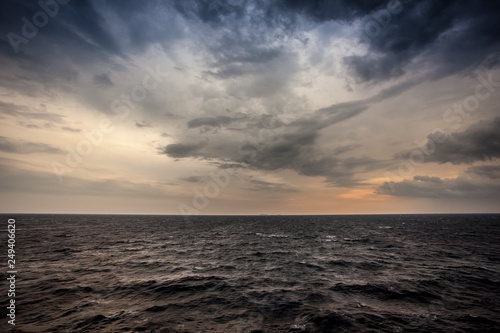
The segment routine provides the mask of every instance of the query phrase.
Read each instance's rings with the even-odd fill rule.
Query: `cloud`
[[[381,8],[386,5],[386,1],[380,0],[368,2],[310,1],[278,0],[261,2],[257,5],[251,2],[241,1],[232,2],[222,1],[190,0],[188,1],[175,1],[175,7],[187,20],[205,25],[213,32],[211,37],[199,41],[210,51],[206,58],[208,67],[213,68],[205,73],[221,79],[226,79],[257,74],[264,75],[266,80],[256,80],[251,86],[261,94],[275,90],[289,81],[299,66],[293,67],[297,56],[290,51],[291,45],[296,44],[304,47],[309,39],[302,28],[313,29],[327,21],[337,21],[343,23],[351,23],[356,20],[360,20],[372,11]],[[260,85],[268,86],[260,90],[256,88]],[[281,64],[285,70],[280,71]],[[277,81],[270,85],[265,83]],[[266,76],[270,72],[274,74]]]
[[[345,65],[351,70],[350,74],[354,76],[359,82],[374,81],[374,80],[379,81],[385,80],[396,77],[402,76],[405,72],[403,69],[401,64],[395,64],[394,59],[385,57],[355,56],[348,56],[343,59]]]
[[[225,17],[235,14],[237,18],[241,18],[245,9],[243,4],[233,4],[226,1],[218,0],[211,1],[201,0],[174,0],[175,8],[184,16],[189,19],[198,19],[205,23],[208,23],[214,25],[219,25],[223,23]]]
[[[440,184],[444,182],[438,177],[422,176],[414,176],[413,180],[417,181],[428,182],[436,183]]]
[[[24,154],[40,153],[51,154],[65,154],[65,151],[47,144],[30,142],[22,140],[16,140],[0,136],[0,151],[9,153]]]
[[[429,150],[428,155],[422,154],[424,162],[451,163],[455,165],[464,164],[470,164],[479,161],[489,161],[500,157],[500,117],[497,117],[489,121],[482,121],[472,125],[465,131],[444,135],[442,139],[442,143],[436,143],[433,139],[433,135],[428,136],[427,146]],[[405,152],[398,154],[404,158],[409,158],[411,152]]]
[[[250,182],[253,185],[249,189],[253,191],[272,192],[281,192],[283,193],[298,192],[299,190],[293,187],[288,184],[284,183],[269,182],[255,179],[251,179]]]
[[[153,126],[149,123],[142,121],[144,122],[141,122],[135,121],[135,122],[136,127],[140,128],[151,127]]]
[[[401,1],[402,11],[393,15],[377,36],[367,37],[364,28],[386,9],[389,1],[322,1],[276,0],[265,1],[179,0],[168,1],[152,0],[145,3],[125,1],[72,1],[60,7],[60,12],[27,44],[20,45],[20,53],[14,54],[5,34],[0,37],[0,57],[5,69],[0,76],[0,85],[19,94],[48,97],[71,102],[71,98],[100,112],[110,112],[110,103],[117,97],[131,92],[131,87],[141,83],[138,69],[158,58],[172,68],[179,68],[158,92],[152,92],[137,111],[135,126],[147,130],[153,123],[156,129],[162,126],[149,117],[160,114],[169,127],[165,130],[175,142],[161,148],[160,153],[176,159],[183,158],[209,159],[223,167],[242,167],[264,171],[292,170],[304,176],[321,177],[330,185],[350,187],[365,184],[362,174],[383,167],[386,162],[367,157],[360,146],[348,146],[333,133],[328,136],[333,142],[324,142],[324,133],[349,126],[349,121],[364,114],[376,104],[400,94],[423,82],[449,75],[462,74],[479,67],[493,68],[499,64],[500,32],[496,16],[500,9],[500,3],[484,0],[444,1]],[[316,45],[321,50],[330,48],[332,38],[349,39],[356,54],[335,56],[333,62],[344,63],[346,79],[369,84],[397,79],[401,82],[371,97],[317,109],[305,107],[298,112],[286,113],[294,97],[305,96],[306,104],[323,106],[324,68],[312,59],[311,53]],[[500,153],[498,135],[499,120],[452,134],[424,160],[429,162],[461,164],[496,159]],[[10,14],[1,16],[0,31],[20,32],[22,24],[21,17],[31,18],[40,7],[35,1],[1,1],[0,12]],[[65,116],[0,101],[0,113],[14,117],[63,124]],[[451,181],[427,176],[416,176],[410,184],[421,186],[452,186]],[[2,149],[19,152],[49,149],[6,139]],[[353,96],[341,91],[338,98],[349,100]],[[484,168],[483,175],[495,176],[494,171]],[[256,189],[273,186],[255,182]],[[62,130],[76,131],[65,125]],[[273,126],[267,126],[270,120],[275,120]],[[327,33],[321,32],[336,27]]]
[[[111,35],[107,25],[106,21],[98,10],[97,11],[92,2],[82,1],[73,1],[65,5],[59,5],[58,14],[49,18],[47,25],[43,27],[42,39],[46,41],[53,42],[57,41],[63,43],[67,46],[72,45],[73,49],[65,47],[68,52],[66,54],[79,59],[89,55],[93,58],[104,53],[112,53],[117,55],[121,54],[120,49],[115,40]],[[22,0],[14,2],[8,1],[2,2],[2,12],[10,14],[2,17],[2,30],[17,33],[21,36],[21,28],[23,24],[22,17],[32,18],[35,13],[42,10],[38,4],[30,1]],[[28,58],[31,53],[27,51],[28,47],[34,45],[36,49],[40,44],[36,41],[41,37],[37,35],[26,45],[21,44],[20,49],[22,55]],[[50,55],[55,51],[46,50]]]
[[[208,47],[210,56],[206,58],[207,67],[212,68],[204,73],[210,77],[220,80],[226,84],[226,90],[229,95],[239,98],[268,98],[290,93],[290,86],[301,70],[297,53],[289,46],[284,46],[285,41],[273,41],[271,36],[267,41],[253,31],[241,35],[233,34],[212,42]],[[279,46],[269,46],[277,43]],[[270,32],[262,32],[266,35]]]
[[[202,142],[197,144],[181,144],[183,143],[170,144],[161,149],[160,153],[168,155],[170,157],[175,158],[198,157],[203,155],[199,150],[206,145]]]
[[[195,20],[208,25],[219,34],[223,28],[231,27],[214,44],[212,39],[211,55],[216,59],[213,64],[220,69],[212,74],[227,78],[248,73],[251,64],[265,63],[279,57],[285,51],[275,46],[280,44],[276,36],[286,41],[302,38],[301,32],[306,22],[312,28],[329,21],[350,24],[357,23],[359,42],[367,46],[367,54],[344,56],[343,61],[352,76],[359,82],[377,82],[400,77],[410,69],[425,67],[434,79],[479,67],[492,68],[500,63],[500,42],[497,37],[500,31],[495,18],[500,9],[499,3],[487,0],[473,1],[387,1],[381,0],[362,2],[280,0],[270,1],[254,6],[247,2],[228,3],[221,1],[177,1],[175,8],[189,20]],[[375,34],[370,34],[369,30],[374,25],[380,30]]]
[[[256,7],[253,2],[241,1],[229,1],[217,0],[213,1],[203,0],[176,0],[176,9],[184,16],[189,19],[194,19],[210,25],[213,27],[219,27],[228,24],[229,19],[240,22],[249,15],[253,14],[252,22],[259,22],[266,25],[269,28],[283,27],[292,30],[300,23],[300,17],[319,23],[332,20],[339,20],[345,22],[350,22],[366,15],[375,9],[380,8],[388,2],[384,0],[376,0],[368,2],[358,1],[343,2],[339,1],[314,1],[292,0],[275,0],[258,3]]]
[[[328,152],[323,152],[314,147],[321,130],[326,127],[349,119],[366,110],[366,106],[352,103],[333,108],[321,109],[316,112],[319,116],[299,119],[286,126],[278,121],[274,123],[279,127],[273,128],[268,128],[268,134],[271,138],[269,142],[248,142],[222,139],[223,141],[211,140],[215,143],[205,142],[197,144],[169,144],[160,151],[171,158],[203,157],[212,159],[217,158],[230,164],[263,170],[269,170],[290,169],[307,176],[325,176],[330,183],[344,186],[357,184],[353,178],[354,168],[348,169],[353,165],[346,165],[335,157],[330,156]],[[245,133],[252,133],[255,129],[258,134],[262,127],[255,127],[249,124],[249,129],[245,129]],[[259,118],[255,122],[259,122],[263,119]]]
[[[197,183],[201,181],[201,177],[197,176],[190,176],[188,177],[180,178],[180,180],[193,183]]]
[[[279,8],[285,8],[293,14],[302,14],[318,22],[334,20],[339,20],[349,22],[365,15],[387,3],[383,0],[376,0],[367,2],[359,1],[351,1],[347,2],[335,1],[313,1],[291,0],[281,0],[276,2]]]
[[[500,4],[495,1],[482,0],[444,1],[423,0],[419,1],[322,1],[276,0],[256,3],[249,1],[195,0],[149,1],[147,5],[126,0],[105,2],[73,1],[60,6],[58,14],[26,45],[20,45],[21,52],[16,57],[5,34],[0,38],[0,55],[34,69],[39,76],[44,68],[63,68],[46,75],[63,77],[64,72],[78,71],[81,64],[101,64],[119,67],[119,60],[129,60],[130,56],[143,52],[151,46],[158,45],[167,53],[177,45],[176,41],[187,38],[195,42],[207,65],[206,74],[223,80],[257,73],[264,75],[269,69],[268,64],[278,65],[282,63],[285,70],[275,84],[282,85],[295,74],[293,68],[297,59],[294,47],[307,45],[308,33],[328,22],[335,22],[344,27],[350,25],[358,28],[359,43],[367,46],[367,53],[344,56],[343,61],[352,76],[361,82],[377,82],[399,77],[413,68],[426,67],[432,77],[437,78],[480,67],[493,68],[500,63],[500,42],[497,37],[500,31],[496,19]],[[10,14],[2,17],[0,30],[20,33],[23,17],[30,17],[41,8],[31,1],[1,1],[0,12]],[[94,82],[108,87],[112,82],[107,74],[95,74]],[[387,14],[389,4],[399,3],[399,11],[391,13],[387,24],[382,21]],[[378,24],[381,33],[369,37],[365,32],[370,25]],[[46,45],[56,45],[65,50],[64,57],[69,63],[58,61],[60,57],[55,48],[47,48]],[[268,81],[254,80],[254,87]],[[266,93],[265,88],[258,93]]]
[[[418,198],[485,198],[500,197],[500,165],[485,165],[481,166],[473,166],[466,170],[464,174],[456,178],[452,178],[442,179],[438,177],[420,176],[416,176],[411,180],[405,180],[398,182],[386,182],[376,189],[376,193],[381,194],[396,196]]]
[[[116,179],[99,179],[87,180],[71,176],[65,176],[63,182],[59,183],[55,175],[49,172],[35,171],[20,169],[15,169],[8,165],[0,164],[0,171],[3,175],[0,179],[0,192],[13,192],[40,193],[56,195],[75,195],[79,196],[83,195],[98,196],[132,197],[133,198],[141,197],[156,198],[169,198],[169,193],[162,188],[153,184],[140,183]]]
[[[0,113],[6,114],[18,118],[26,118],[31,120],[33,119],[44,120],[57,123],[64,123],[64,116],[56,113],[46,112],[38,112],[32,111],[32,109],[26,106],[22,106],[10,103],[0,101]]]
[[[79,129],[65,126],[60,128],[65,131],[77,133],[82,131]]]
[[[98,85],[105,87],[113,86],[114,84],[111,80],[107,74],[103,73],[104,74],[95,75],[93,79],[93,82]]]
[[[226,125],[230,123],[236,119],[226,116],[218,116],[216,117],[208,117],[196,118],[191,120],[187,123],[188,128],[195,128],[204,126],[215,127],[221,127],[222,125]]]
[[[288,94],[290,85],[301,70],[299,56],[294,47],[297,43],[296,35],[301,34],[297,29],[290,29],[295,25],[296,17],[278,7],[273,1],[260,3],[256,5],[250,2],[239,2],[193,0],[189,1],[175,1],[175,9],[186,19],[191,31],[196,31],[195,39],[198,47],[205,50],[202,59],[207,69],[203,73],[205,78],[222,82],[226,87],[227,93],[238,98],[266,98]]]
[[[261,41],[252,39],[248,40],[242,39],[236,39],[234,38],[224,37],[215,45],[210,46],[213,54],[213,62],[210,64],[219,68],[215,71],[207,71],[206,74],[225,79],[246,75],[253,73],[258,69],[265,68],[264,64],[271,63],[283,56],[283,48],[279,47],[269,47],[260,45]]]
[[[0,77],[0,86],[18,93],[36,97],[40,96],[55,97],[64,94],[87,106],[108,114],[110,101],[126,91],[117,89],[121,86],[129,87],[126,79],[142,68],[134,59],[138,55],[146,53],[151,45],[161,45],[167,59],[169,47],[174,44],[167,42],[173,39],[181,38],[184,30],[170,4],[152,0],[146,5],[139,5],[132,1],[111,1],[107,2],[81,1],[71,1],[64,5],[59,5],[57,16],[50,17],[46,25],[38,29],[38,33],[25,44],[20,44],[17,55],[7,37],[7,33],[11,32],[22,36],[23,16],[30,20],[35,13],[42,10],[37,1],[0,1],[0,13],[4,13],[0,22],[0,30],[4,32],[0,37],[0,60],[4,65],[3,73]],[[113,82],[109,76],[117,72],[120,82]]]
[[[469,168],[468,171],[469,173],[474,174],[486,179],[496,180],[500,180],[500,166],[494,165],[481,165],[479,166],[474,166]]]
[[[500,7],[500,3],[486,0],[475,1],[442,1],[425,0],[421,1],[400,1],[401,11],[390,15],[387,24],[382,21],[388,12],[386,8],[381,8],[363,18],[363,31],[374,25],[380,27],[380,33],[364,35],[365,31],[361,32],[361,41],[368,46],[368,54],[348,56],[343,60],[353,76],[360,82],[377,82],[403,76],[411,66],[428,69],[431,77],[435,79],[465,71],[471,71],[478,67],[491,68],[500,65],[500,41],[498,37],[500,30],[496,21]]]
[[[293,170],[302,175],[313,177],[323,177],[330,185],[348,187],[361,185],[366,183],[356,178],[359,172],[366,172],[381,168],[387,165],[387,161],[379,161],[363,156],[356,158],[342,158],[338,156],[346,151],[346,147],[342,146],[332,150],[322,149],[318,143],[322,131],[331,126],[345,122],[361,114],[374,104],[398,95],[416,85],[419,81],[408,81],[383,90],[372,97],[360,100],[336,104],[316,110],[309,115],[303,116],[298,115],[295,119],[281,120],[278,116],[268,115],[263,115],[259,117],[250,117],[246,116],[238,120],[243,120],[246,125],[239,130],[239,136],[234,136],[223,131],[216,136],[202,144],[182,143],[183,139],[190,142],[203,140],[189,133],[178,143],[168,145],[159,152],[173,158],[189,158],[187,157],[217,159],[226,164],[253,169],[272,171],[279,170]],[[187,127],[194,127],[210,124],[215,126],[228,119],[216,117],[194,119]],[[352,145],[347,150],[353,149]]]
[[[223,162],[218,165],[219,168],[224,169],[234,169],[241,168],[243,169],[247,167],[243,164],[237,163],[225,163]]]
[[[104,2],[72,2],[60,6],[58,14],[26,45],[21,45],[21,52],[15,58],[7,40],[3,37],[4,48],[0,50],[0,54],[18,72],[5,74],[5,80],[0,80],[0,84],[20,92],[32,94],[41,94],[48,88],[56,94],[60,91],[72,94],[83,103],[102,112],[109,112],[109,101],[124,92],[116,91],[120,82],[109,71],[127,72],[124,64],[154,48],[161,48],[165,56],[175,60],[176,56],[173,49],[179,46],[178,40],[185,40],[195,44],[197,49],[196,60],[205,66],[201,71],[206,79],[222,82],[228,95],[241,99],[252,98],[272,98],[287,100],[293,93],[292,85],[308,65],[302,62],[298,52],[305,46],[304,26],[312,25],[311,29],[328,20],[348,22],[362,18],[373,10],[385,6],[385,0],[367,3],[317,2],[313,4],[307,2],[277,0],[255,4],[244,1],[233,2],[196,0],[163,2],[153,0],[141,6],[130,0]],[[40,7],[31,1],[2,2],[3,12],[13,13],[0,25],[0,30],[19,32],[22,25],[21,16],[31,17]],[[25,70],[26,80],[15,79],[17,87],[9,86],[12,76],[18,74],[20,68]],[[54,48],[47,48],[47,45],[56,45],[65,51],[62,57]],[[150,98],[142,104],[147,112],[152,108]],[[157,104],[165,106],[165,99]],[[189,64],[184,62],[185,67],[189,69]]]

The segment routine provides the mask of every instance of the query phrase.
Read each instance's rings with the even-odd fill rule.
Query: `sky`
[[[92,1],[63,0],[21,1],[5,0],[0,3],[0,213],[226,214],[385,214],[418,213],[499,213],[500,191],[500,33],[500,1],[375,0],[371,1],[240,0]]]

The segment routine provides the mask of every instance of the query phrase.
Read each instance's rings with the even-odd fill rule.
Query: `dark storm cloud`
[[[196,118],[191,120],[187,123],[188,128],[195,128],[204,126],[215,127],[219,127],[223,125],[226,125],[230,123],[236,119],[226,116],[218,116],[216,117],[208,117]]]
[[[28,38],[28,43],[21,43],[17,55],[13,50],[7,34],[11,32],[23,37],[22,29],[24,22],[20,19],[24,17],[33,23],[33,15],[38,12],[44,12],[38,2],[25,0],[15,1],[9,0],[0,2],[1,24],[0,53],[12,59],[29,63],[46,63],[52,59],[69,58],[75,64],[100,62],[110,64],[116,57],[127,59],[130,54],[141,50],[153,43],[161,43],[166,49],[169,45],[167,41],[183,36],[183,26],[170,15],[172,11],[172,2],[155,1],[141,2],[124,0],[120,1],[115,0],[103,2],[95,1],[73,0],[64,5],[59,5],[54,15],[50,17],[45,25],[38,28],[37,34],[33,37]],[[105,15],[113,13],[112,21]],[[117,27],[123,35],[116,34]]]
[[[205,36],[196,42],[208,51],[202,54],[208,70],[204,71],[205,77],[228,82],[227,93],[232,96],[243,97],[270,97],[287,91],[288,87],[294,76],[300,69],[297,55],[293,50],[290,41],[296,38],[297,34],[295,14],[286,13],[272,1],[267,2],[235,1],[200,1],[177,1],[175,6],[182,16],[186,18],[190,26],[201,27],[200,36]],[[205,35],[206,30],[211,31],[210,35]]]
[[[467,171],[468,173],[477,175],[481,177],[486,178],[493,180],[499,180],[500,178],[500,166],[496,165],[479,165],[481,166],[476,166],[470,167]]]
[[[347,120],[363,112],[367,107],[364,102],[357,102],[345,103],[316,111],[316,116],[296,120],[288,125],[269,129],[272,140],[268,142],[249,143],[239,142],[226,142],[227,147],[222,151],[204,144],[169,144],[161,152],[172,158],[179,158],[209,156],[216,156],[222,159],[228,158],[240,166],[243,162],[247,168],[266,170],[291,169],[307,176],[324,176],[329,183],[341,186],[352,186],[359,183],[354,179],[355,165],[350,161],[342,161],[326,152],[322,152],[315,147],[316,142],[321,130],[327,127]],[[234,155],[226,155],[230,152],[236,152],[240,150],[240,154]],[[364,160],[365,166],[374,161]]]
[[[204,156],[199,150],[206,145],[202,142],[197,144],[181,144],[183,143],[170,144],[166,146],[162,149],[160,151],[161,154],[165,154],[173,158],[178,158],[195,157]]]
[[[50,56],[56,56],[57,50],[64,50],[64,55],[83,62],[90,57],[94,59],[105,54],[122,55],[120,48],[110,33],[106,21],[91,1],[80,1],[76,0],[64,5],[59,5],[55,15],[49,18],[45,26],[39,27],[36,35],[30,38],[27,44],[19,44],[19,54],[29,60],[37,60],[46,59]],[[24,22],[20,19],[25,16],[31,23],[35,13],[44,12],[38,3],[34,1],[2,1],[1,12],[6,14],[2,18],[2,42],[11,44],[7,37],[7,33],[12,32],[24,38],[22,29]],[[56,49],[46,46],[51,44],[60,46]],[[10,57],[15,54],[9,44]],[[44,47],[44,53],[34,53],[41,48]]]
[[[72,1],[65,5],[60,5],[54,17],[48,17],[46,25],[38,27],[35,35],[25,39],[26,43],[11,46],[12,36],[8,33],[13,33],[24,39],[23,28],[26,23],[22,21],[23,17],[32,24],[35,13],[44,13],[37,1],[2,1],[0,11],[8,15],[0,21],[0,29],[2,33],[0,37],[0,59],[5,65],[5,73],[0,79],[0,86],[18,93],[33,96],[41,96],[56,97],[60,93],[76,94],[77,98],[86,100],[91,104],[100,100],[97,96],[99,92],[86,95],[80,81],[81,73],[92,72],[88,65],[103,64],[119,67],[113,64],[116,57],[123,57],[120,48],[111,35],[104,19],[94,7],[91,1]],[[105,84],[104,77],[96,77],[98,83]]]
[[[276,134],[273,141],[266,144],[264,149],[257,150],[258,144],[243,146],[241,150],[250,152],[237,162],[246,162],[250,167],[267,170],[290,169],[307,176],[324,177],[328,183],[339,186],[353,186],[362,184],[355,179],[355,174],[360,171],[371,171],[383,167],[386,162],[365,158],[353,158],[345,159],[337,157],[344,152],[347,147],[341,147],[333,152],[323,151],[317,147],[317,140],[323,130],[330,126],[347,121],[366,111],[372,103],[379,102],[397,95],[417,84],[416,82],[408,82],[388,88],[372,97],[363,100],[341,103],[317,110],[312,116],[297,119],[284,126],[285,132],[281,134]]]
[[[401,1],[401,10],[391,15],[388,23],[377,23],[376,16],[388,12],[386,8],[382,8],[363,19],[365,31],[371,25],[378,25],[380,32],[374,35],[362,35],[362,41],[368,45],[368,54],[364,56],[348,56],[344,60],[351,72],[359,81],[366,82],[371,81],[375,82],[401,76],[406,72],[408,66],[419,57],[421,65],[430,67],[433,71],[432,78],[439,78],[466,70],[471,70],[480,66],[490,68],[498,65],[500,58],[500,27],[497,21],[500,10],[500,3],[496,1],[480,0],[459,1],[445,0],[437,1],[429,0],[419,1]]]
[[[40,153],[53,154],[65,154],[66,152],[62,150],[47,144],[30,142],[22,140],[17,140],[4,137],[0,135],[0,151],[11,153],[22,154]]]
[[[314,177],[324,177],[328,183],[338,186],[353,186],[361,184],[354,178],[355,174],[359,169],[348,160],[344,160],[327,151],[323,151],[317,147],[316,143],[322,128],[352,117],[361,111],[355,110],[340,117],[332,117],[337,120],[322,123],[309,121],[291,123],[290,127],[297,126],[291,132],[276,136],[273,141],[265,144],[261,150],[260,145],[252,144],[242,145],[241,150],[244,154],[235,160],[238,162],[244,162],[250,168],[273,171],[283,169],[291,169],[302,175]],[[364,160],[364,166],[375,161]]]
[[[288,28],[293,28],[297,22],[297,16],[304,16],[316,22],[322,22],[332,20],[339,20],[349,22],[366,15],[375,9],[381,8],[388,0],[357,1],[330,1],[290,0],[250,1],[238,0],[234,1],[212,0],[176,0],[176,9],[188,18],[195,18],[215,26],[221,25],[227,22],[227,18],[232,16],[239,21],[252,10],[258,11],[260,19],[270,27],[274,27],[278,25],[282,25]]]
[[[349,22],[365,15],[387,3],[387,0],[359,1],[360,0],[350,1],[329,1],[321,0],[317,1],[299,0],[280,0],[275,2],[276,7],[294,14],[302,14],[316,21],[320,22],[332,20],[337,20]]]
[[[284,0],[261,2],[234,1],[229,3],[221,1],[176,1],[176,7],[186,18],[198,20],[215,28],[229,28],[223,38],[216,41],[210,48],[217,70],[209,73],[225,78],[241,75],[249,71],[248,63],[268,62],[284,51],[276,46],[276,28],[281,32],[280,39],[300,36],[302,17],[317,24],[327,21],[350,23],[358,19],[361,24],[358,33],[361,42],[368,46],[368,54],[348,56],[343,59],[351,74],[360,82],[376,82],[402,76],[417,59],[423,65],[432,70],[431,76],[435,79],[480,67],[492,68],[500,63],[500,28],[496,21],[500,10],[500,3],[496,1],[480,0],[455,1],[449,0],[436,1],[432,0],[328,1]],[[241,23],[248,17],[252,17],[247,25]],[[369,29],[375,25],[379,30],[375,33]]]
[[[232,169],[245,168],[246,166],[242,164],[238,163],[220,163],[218,166],[219,168],[224,169]]]
[[[3,16],[0,22],[0,59],[5,65],[5,74],[0,76],[0,85],[8,89],[33,96],[47,95],[48,90],[53,97],[59,92],[74,94],[75,98],[96,109],[105,112],[109,109],[109,96],[100,88],[115,86],[107,74],[98,73],[103,66],[108,71],[129,71],[134,67],[125,65],[135,55],[145,52],[151,44],[160,45],[166,54],[171,44],[167,42],[183,36],[180,23],[172,17],[175,13],[170,4],[157,1],[140,2],[134,1],[85,1],[73,0],[64,5],[59,5],[55,15],[48,18],[47,25],[38,28],[36,35],[25,39],[26,42],[13,47],[7,34],[12,33],[24,39],[22,18],[26,18],[31,24],[35,13],[45,13],[37,1],[0,1],[0,12]],[[98,84],[88,86],[85,75],[90,75],[93,83]]]
[[[358,82],[375,81],[380,81],[403,75],[406,72],[402,69],[407,63],[401,64],[397,60],[387,57],[354,56],[349,56],[344,58],[344,62],[351,71],[350,74],[356,78]]]
[[[175,8],[184,16],[189,19],[195,18],[196,19],[200,19],[202,22],[214,25],[218,25],[223,24],[225,16],[234,15],[238,18],[242,17],[245,11],[245,1],[235,1],[213,0],[174,0]]]
[[[247,123],[246,133],[251,134],[251,130],[256,131],[255,137],[264,130],[270,139],[263,142],[230,140],[225,142],[223,148],[207,144],[184,144],[180,143],[167,145],[160,152],[172,158],[207,157],[230,161],[239,167],[244,166],[251,169],[267,170],[271,171],[288,169],[293,170],[302,175],[314,177],[323,177],[330,185],[349,187],[364,184],[355,177],[358,172],[366,172],[385,167],[387,162],[374,160],[366,157],[352,158],[341,158],[337,156],[353,147],[341,147],[332,151],[325,151],[318,147],[317,140],[323,130],[330,126],[347,121],[367,110],[371,104],[393,97],[414,86],[418,82],[407,82],[389,88],[372,97],[363,100],[341,103],[317,110],[310,116],[304,117],[285,123],[279,119],[264,117],[253,119]],[[263,125],[264,119],[267,126]]]
[[[428,182],[439,183],[443,183],[443,182],[439,177],[421,176],[414,176],[413,180],[418,181]]]
[[[444,179],[436,177],[420,176],[416,176],[411,180],[405,180],[398,182],[386,182],[376,190],[376,193],[403,197],[436,198],[483,198],[500,197],[500,165],[487,165],[483,166],[477,166],[469,168],[464,174],[456,178]]]
[[[471,126],[464,131],[445,135],[442,143],[434,143],[431,134],[428,138],[428,143],[429,154],[424,155],[424,162],[451,163],[455,165],[464,164],[470,164],[479,161],[486,161],[495,159],[500,157],[500,117],[497,117],[490,121],[482,121]],[[411,152],[406,152],[398,154],[407,160],[410,156]],[[435,146],[433,150],[431,146]]]
[[[14,61],[28,65],[39,71],[63,56],[75,64],[112,63],[115,58],[126,58],[132,53],[140,52],[153,44],[159,44],[166,50],[173,45],[172,41],[185,37],[187,25],[193,31],[203,32],[203,25],[209,25],[214,32],[199,41],[207,51],[206,60],[212,69],[205,73],[225,79],[252,73],[255,69],[252,65],[268,63],[283,56],[288,40],[299,39],[305,20],[311,21],[313,26],[326,21],[352,22],[359,21],[361,42],[368,46],[368,53],[363,56],[356,55],[345,57],[344,61],[353,76],[363,82],[374,82],[402,76],[416,60],[435,69],[432,74],[436,78],[483,66],[490,68],[499,65],[500,45],[500,28],[497,22],[500,5],[498,1],[478,0],[450,1],[417,0],[407,1],[390,0],[360,1],[311,1],[301,0],[245,1],[196,0],[164,2],[158,1],[139,2],[135,1],[117,1],[99,2],[74,0],[65,5],[60,5],[59,10],[28,44],[21,44],[19,54],[15,55],[7,38],[7,32],[21,33],[22,17],[32,18],[35,12],[42,10],[36,1],[2,1],[0,5],[1,21],[0,54]],[[366,28],[375,22],[381,27],[380,33],[370,37],[364,33]],[[377,23],[388,10],[389,5],[399,10],[391,14],[388,23]],[[109,20],[105,15],[113,12],[113,21]],[[176,11],[184,18],[184,22],[174,15]],[[121,35],[111,33],[121,30]]]

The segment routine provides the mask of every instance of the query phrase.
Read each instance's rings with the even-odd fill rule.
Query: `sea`
[[[190,216],[82,215],[2,215],[0,238],[4,264],[0,273],[1,305],[0,332],[320,332],[500,332],[500,215],[372,215],[306,216]],[[10,304],[7,259],[8,244],[7,221],[15,218],[15,325],[9,324],[6,308]]]

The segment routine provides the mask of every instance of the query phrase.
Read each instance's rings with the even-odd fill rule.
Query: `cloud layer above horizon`
[[[0,56],[2,62],[0,106],[0,158],[3,211],[164,213],[179,214],[182,204],[201,214],[224,213],[327,213],[495,211],[499,196],[500,118],[500,28],[497,22],[500,4],[493,1],[450,1],[412,0],[366,1],[232,0],[110,1],[5,1],[1,3]],[[23,198],[39,200],[40,204],[26,207]],[[227,176],[230,181],[218,184]]]

